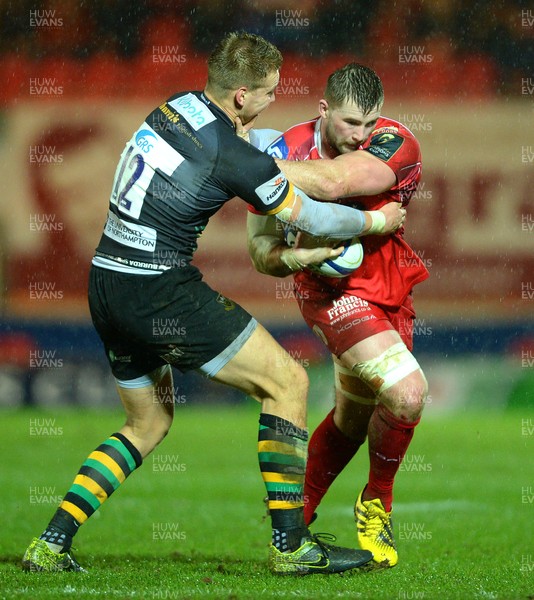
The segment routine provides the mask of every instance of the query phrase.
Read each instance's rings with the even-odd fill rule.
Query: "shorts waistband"
[[[172,267],[165,265],[160,265],[136,260],[132,260],[107,254],[99,251],[95,251],[95,257],[98,257],[113,261],[126,266],[139,269],[143,269],[154,272],[163,272],[168,270]]]

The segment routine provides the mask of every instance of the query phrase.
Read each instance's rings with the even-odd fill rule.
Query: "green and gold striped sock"
[[[307,533],[303,515],[303,488],[306,466],[308,434],[306,430],[297,427],[289,421],[273,415],[261,413],[258,440],[258,451],[260,467],[268,496],[268,506],[273,528],[273,544],[281,551],[293,550],[299,547],[301,538]]]
[[[141,454],[125,436],[119,433],[114,433],[91,453],[81,467],[72,484],[41,538],[50,544],[68,550],[79,526],[84,523],[142,462]]]

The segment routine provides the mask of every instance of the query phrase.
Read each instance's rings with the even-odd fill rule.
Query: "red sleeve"
[[[419,143],[416,139],[409,131],[402,127],[382,127],[372,132],[366,146],[362,149],[382,160],[394,171],[399,181],[402,178],[401,173],[405,168],[421,162],[421,156]]]
[[[382,160],[392,169],[396,176],[397,182],[390,191],[399,194],[404,206],[407,205],[416,188],[421,176],[421,155],[419,143],[412,133],[401,124],[396,122],[379,128],[373,131],[363,150]]]

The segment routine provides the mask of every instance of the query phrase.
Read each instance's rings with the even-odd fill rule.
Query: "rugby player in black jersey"
[[[89,285],[89,301],[93,323],[102,340],[126,415],[126,423],[89,455],[43,534],[32,541],[23,558],[23,568],[30,571],[83,570],[69,552],[76,532],[166,435],[172,423],[174,406],[171,365],[184,372],[190,369],[247,393],[261,404],[258,446],[260,468],[267,489],[272,525],[272,543],[269,550],[269,568],[276,574],[332,573],[359,567],[372,559],[371,552],[330,546],[309,533],[303,518],[303,484],[307,451],[306,406],[308,382],[305,370],[276,343],[267,331],[241,307],[210,288],[191,262],[198,238],[212,215],[227,201],[238,196],[263,213],[276,215],[279,219],[309,233],[346,239],[360,234],[395,231],[405,216],[397,203],[372,212],[312,201],[286,179],[272,158],[240,139],[235,133],[236,119],[247,126],[274,100],[282,58],[277,48],[259,36],[232,32],[219,43],[208,60],[208,81],[204,92],[185,92],[174,95],[149,114],[127,143],[117,168],[104,231],[93,260]],[[342,250],[322,249],[307,252],[299,261],[318,262]],[[283,256],[282,260],[297,261],[294,251]],[[284,368],[277,368],[283,355]]]

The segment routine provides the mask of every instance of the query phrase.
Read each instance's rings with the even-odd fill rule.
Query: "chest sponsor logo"
[[[169,103],[170,106],[183,116],[195,131],[216,120],[215,116],[206,105],[201,102],[197,97],[192,94],[187,94],[176,99]]]
[[[114,213],[109,212],[104,231],[105,235],[123,245],[149,252],[154,252],[156,247],[157,233],[155,229],[126,222],[117,217]]]

